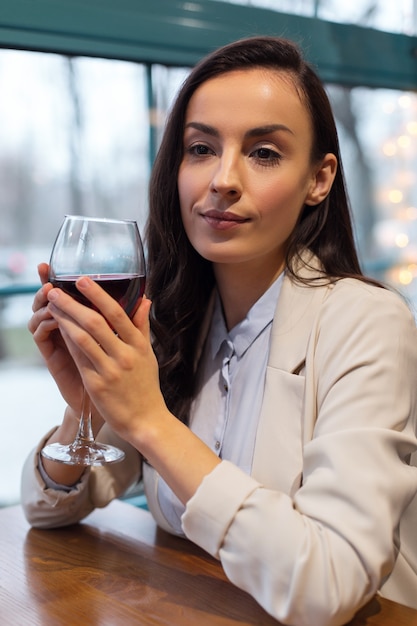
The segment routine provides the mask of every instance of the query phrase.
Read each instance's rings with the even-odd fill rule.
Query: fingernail
[[[49,301],[56,301],[59,296],[59,295],[55,289],[52,289],[47,295]]]
[[[76,281],[76,283],[77,287],[86,288],[88,288],[90,285],[92,281],[88,277],[84,276],[80,278]]]

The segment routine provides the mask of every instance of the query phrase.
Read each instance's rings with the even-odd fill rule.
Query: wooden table
[[[127,626],[131,625],[202,626],[277,626],[278,622],[265,613],[251,597],[228,582],[219,563],[188,541],[167,534],[157,528],[150,514],[129,504],[116,501],[104,509],[95,511],[81,524],[66,528],[46,531],[30,529],[19,506],[0,509],[0,626]],[[417,626],[417,611],[377,597],[359,613],[350,625]]]

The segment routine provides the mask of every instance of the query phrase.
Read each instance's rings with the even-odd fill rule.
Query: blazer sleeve
[[[69,525],[80,521],[97,507],[104,507],[113,499],[120,496],[140,481],[142,463],[138,452],[104,425],[97,438],[99,442],[111,444],[123,449],[126,457],[121,462],[100,467],[87,468],[79,482],[71,490],[55,489],[46,485],[39,471],[39,452],[53,431],[49,432],[36,448],[30,453],[23,467],[21,485],[21,502],[25,515],[31,526],[39,528],[52,528]]]
[[[293,496],[264,486],[225,460],[207,476],[188,503],[182,519],[185,534],[220,560],[230,580],[253,596],[267,611],[284,624],[295,626],[336,626],[347,623],[357,610],[372,597],[392,570],[399,547],[398,529],[401,516],[417,493],[417,470],[409,465],[410,456],[416,449],[417,383],[417,331],[411,314],[399,298],[385,290],[350,280],[337,283],[325,299],[313,324],[306,353],[305,380],[301,419],[307,432],[313,422],[312,433],[304,432],[302,484]]]

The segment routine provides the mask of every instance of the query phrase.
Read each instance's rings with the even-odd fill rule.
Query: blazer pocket
[[[268,366],[266,375],[264,397],[259,420],[254,451],[254,458],[252,471],[253,477],[262,483],[265,487],[285,492],[292,497],[301,484],[303,468],[302,433],[302,418],[304,401],[305,383],[305,377]]]

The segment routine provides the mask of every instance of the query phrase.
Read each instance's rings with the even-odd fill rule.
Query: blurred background
[[[259,33],[285,35],[298,41],[325,81],[337,121],[354,218],[356,238],[365,272],[392,285],[404,295],[416,315],[417,307],[417,83],[417,0],[301,0],[205,1],[194,2],[122,0],[115,9],[108,0],[64,0],[60,9],[46,1],[3,0],[0,10],[0,420],[0,506],[18,502],[21,464],[42,435],[61,420],[63,404],[27,332],[33,295],[38,287],[37,263],[48,260],[53,240],[65,213],[137,219],[142,234],[146,223],[148,178],[170,103],[191,66],[209,50],[238,37]]]

